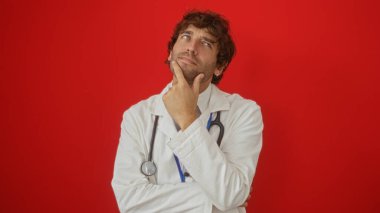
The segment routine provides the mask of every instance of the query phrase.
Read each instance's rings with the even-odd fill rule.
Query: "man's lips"
[[[190,58],[183,56],[179,56],[178,59],[188,64],[197,65],[195,61]]]

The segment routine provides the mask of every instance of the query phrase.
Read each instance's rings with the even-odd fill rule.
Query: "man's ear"
[[[225,68],[225,65],[222,66],[218,67],[217,67],[214,72],[215,77],[216,76],[220,76],[223,72]]]
[[[214,72],[214,75],[217,76],[221,75],[223,71],[222,69],[216,68]]]
[[[170,51],[167,61],[168,60],[170,63],[172,55],[172,51]]]

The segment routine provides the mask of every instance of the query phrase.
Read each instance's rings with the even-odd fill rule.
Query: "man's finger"
[[[176,78],[178,82],[186,82],[186,81],[183,75],[183,71],[182,70],[177,62],[178,61],[172,60],[171,63],[175,77]]]
[[[246,201],[245,203],[238,207],[247,207],[248,206],[248,202]]]
[[[172,86],[173,85],[175,85],[179,82],[178,81],[177,77],[173,74]]]
[[[198,95],[199,94],[200,84],[201,80],[203,79],[204,75],[203,73],[199,74],[195,77],[193,84],[193,92]]]

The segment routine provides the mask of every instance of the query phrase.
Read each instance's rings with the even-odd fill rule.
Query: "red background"
[[[249,202],[249,212],[380,212],[379,117],[379,81],[380,55],[378,1],[360,0],[342,1],[304,0],[234,1],[104,1],[21,1],[1,0],[0,5],[0,48],[1,135],[0,165],[1,171],[0,212],[117,212],[117,205],[110,185],[123,111],[136,102],[160,91],[172,77],[163,61],[167,58],[166,45],[175,24],[186,10],[193,8],[208,8],[224,14],[230,21],[238,52],[220,85],[223,90],[238,93],[247,98],[254,99],[261,105],[265,124],[263,149],[254,183],[253,197]]]

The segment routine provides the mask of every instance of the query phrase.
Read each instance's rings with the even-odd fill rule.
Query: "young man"
[[[186,14],[176,27],[168,46],[169,55],[167,61],[173,74],[173,80],[159,95],[155,95],[133,106],[124,113],[121,129],[121,134],[115,162],[114,175],[112,183],[120,211],[129,212],[244,212],[262,145],[262,134],[263,126],[260,108],[255,102],[244,99],[238,95],[224,93],[215,86],[221,79],[234,54],[235,46],[229,34],[228,22],[216,13],[195,11]]]

